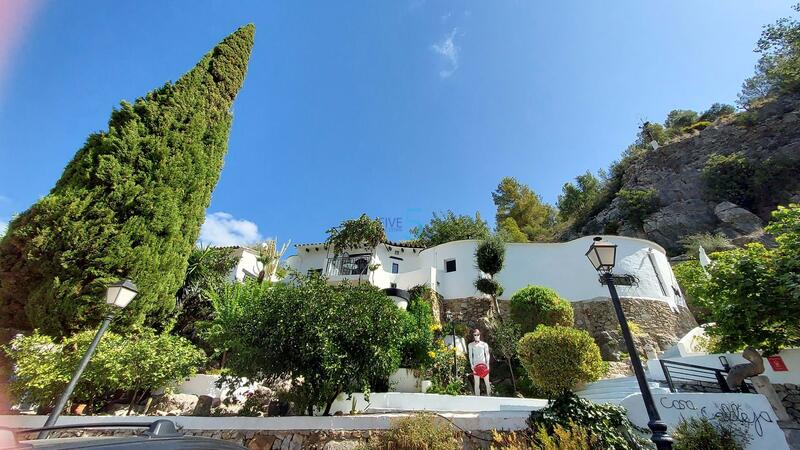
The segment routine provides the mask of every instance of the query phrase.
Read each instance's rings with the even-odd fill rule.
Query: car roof
[[[111,448],[115,450],[138,450],[145,449],[162,450],[183,449],[206,450],[241,450],[246,447],[230,442],[212,438],[189,436],[162,437],[130,436],[128,437],[101,437],[61,438],[24,441],[20,443],[30,445],[36,450],[98,449],[103,448]]]

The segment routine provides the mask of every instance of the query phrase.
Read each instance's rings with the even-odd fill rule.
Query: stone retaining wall
[[[631,298],[622,298],[621,302],[628,321],[637,324],[642,333],[636,336],[637,346],[643,354],[647,346],[652,346],[655,351],[662,351],[673,345],[686,333],[697,326],[697,322],[687,308],[679,307],[677,311],[672,310],[669,304],[662,301]],[[605,360],[618,361],[620,352],[626,351],[620,334],[618,322],[610,298],[600,298],[591,300],[571,302],[575,315],[575,327],[588,331],[594,337],[601,349]],[[441,299],[441,314],[443,325],[446,325],[445,312],[450,310],[459,318],[456,323],[462,323],[471,328],[478,327],[483,328],[483,318],[493,309],[492,300],[488,298],[470,297],[471,298]],[[502,314],[506,317],[510,314],[510,301],[500,299],[499,303]]]
[[[650,346],[656,351],[662,351],[672,346],[689,331],[697,326],[697,323],[689,310],[684,307],[678,307],[677,311],[673,310],[668,303],[662,301],[632,298],[622,298],[621,305],[628,321],[636,324],[641,331],[639,335],[635,336],[637,347],[643,354],[646,346]],[[619,324],[610,299],[600,298],[586,301],[572,302],[576,327],[588,331],[600,345],[604,359],[615,360],[610,354],[624,350],[619,329]]]
[[[224,440],[244,446],[251,450],[297,450],[301,449],[318,450],[353,450],[364,447],[371,439],[377,439],[388,431],[384,430],[286,430],[276,431],[264,430],[181,430],[185,435],[206,437]],[[55,431],[51,433],[50,438],[62,438],[100,436],[133,436],[141,433],[129,429],[109,430],[73,430]],[[491,436],[491,431],[480,432],[460,433],[466,450],[473,450],[489,448]],[[28,435],[21,435],[20,439],[35,439],[35,432]]]

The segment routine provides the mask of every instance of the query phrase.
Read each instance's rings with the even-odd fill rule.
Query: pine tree
[[[144,324],[161,328],[167,327],[175,302],[175,295],[185,276],[188,257],[199,233],[212,193],[222,169],[232,117],[230,107],[245,78],[254,36],[254,26],[250,23],[225,38],[192,69],[173,84],[168,83],[131,103],[124,102],[112,112],[107,131],[92,134],[70,163],[50,193],[12,221],[0,245],[0,322],[21,329],[37,328],[55,337],[97,324],[105,312],[103,293],[106,285],[124,276],[133,279],[140,293],[117,319],[117,327]]]

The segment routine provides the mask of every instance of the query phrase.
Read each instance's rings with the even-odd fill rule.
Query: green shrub
[[[706,320],[714,323],[706,326],[706,332],[713,340],[717,351],[736,351],[749,345],[761,350],[766,355],[773,354],[783,348],[791,348],[800,345],[800,303],[797,292],[800,285],[800,212],[800,205],[780,207],[772,213],[773,219],[765,230],[776,238],[777,244],[775,248],[769,249],[760,244],[752,243],[743,248],[720,252],[712,254],[713,264],[707,268],[707,273],[703,272],[695,261],[678,265],[675,271],[690,299],[709,311]]]
[[[486,278],[480,277],[475,280],[474,285],[479,292],[492,296],[497,296],[502,295],[503,289],[497,280],[492,278]]]
[[[552,326],[556,325],[573,326],[574,315],[572,307],[568,301],[563,299],[552,289],[540,286],[531,285],[517,291],[510,300],[510,310],[512,319],[521,326],[522,333],[533,331],[540,324]]]
[[[699,248],[703,247],[707,254],[719,251],[729,250],[735,247],[726,236],[720,233],[713,233],[705,232],[703,233],[698,233],[686,236],[679,241],[684,247],[686,254],[694,258],[698,258],[699,254]]]
[[[697,260],[692,260],[679,263],[673,266],[673,271],[680,286],[688,307],[691,312],[699,324],[703,324],[707,323],[711,320],[710,316],[711,312],[707,305],[703,303],[702,293],[698,293],[697,287],[705,285],[708,281],[708,274],[701,266]],[[701,298],[696,297],[701,294]]]
[[[494,235],[479,243],[475,252],[475,257],[478,269],[486,274],[493,275],[499,272],[503,267],[505,256],[505,243],[498,236]]]
[[[540,425],[535,431],[527,430],[502,434],[493,430],[491,449],[504,450],[591,450],[596,447],[599,441],[596,437],[590,434],[588,430],[569,421],[567,425],[555,425],[551,433],[545,426]]]
[[[167,334],[156,334],[153,330],[145,329],[136,334],[121,335],[111,332],[106,332],[75,390],[72,399],[75,403],[90,403],[100,407],[118,391],[125,391],[131,394],[162,388],[171,383],[192,375],[205,360],[205,355],[184,338]],[[11,392],[17,400],[25,399],[43,407],[53,404],[68,382],[72,373],[94,337],[95,331],[85,331],[55,342],[50,338],[36,332],[29,336],[19,336],[2,348],[16,367],[15,378],[11,385]]]
[[[747,127],[751,127],[757,124],[759,115],[757,110],[749,110],[737,113],[735,117],[735,123],[739,125]]]
[[[617,405],[605,404],[597,404],[587,400],[579,398],[572,393],[566,392],[554,399],[552,403],[546,408],[532,412],[528,422],[531,431],[543,428],[551,435],[558,426],[566,428],[577,426],[587,430],[589,435],[594,439],[590,448],[594,450],[627,450],[631,448],[638,448],[647,447],[647,443],[637,437],[635,429],[629,421],[625,409]]]
[[[623,219],[637,227],[641,227],[648,216],[660,208],[660,201],[657,193],[655,189],[649,189],[623,189],[618,192],[618,196],[620,199],[620,212]]]
[[[439,340],[436,344],[436,348],[432,350],[430,355],[431,359],[430,365],[425,368],[424,377],[433,383],[426,393],[439,394],[456,395],[469,393],[470,391],[464,380],[471,371],[470,365],[466,355],[457,353],[455,348],[446,346],[443,341]]]
[[[698,121],[682,129],[685,133],[689,133],[695,131],[700,131],[706,128],[711,125],[712,125],[712,123],[708,121]]]
[[[433,348],[434,333],[433,328],[434,322],[431,308],[423,298],[418,296],[413,296],[409,301],[406,312],[403,316],[403,327],[404,331],[402,339],[401,350],[401,367],[419,369],[429,364],[431,359],[429,353]]]
[[[712,422],[707,418],[698,418],[682,419],[673,433],[674,442],[673,449],[678,450],[741,450],[747,446],[751,439],[745,426],[736,426],[736,422]]]
[[[433,450],[447,450],[460,449],[462,445],[461,433],[445,419],[431,413],[423,412],[393,420],[390,430],[375,443],[371,443],[370,448],[374,449]]]
[[[601,357],[599,348],[592,337],[585,331],[569,327],[557,326],[540,326],[532,333],[525,334],[520,340],[517,347],[518,356],[523,366],[533,381],[538,387],[551,394],[558,394],[572,389],[580,382],[594,381],[604,374],[607,368]]]
[[[726,104],[714,103],[707,111],[703,112],[699,118],[699,121],[704,122],[702,121],[712,122],[721,117],[728,116],[734,114],[735,110],[734,106]]]
[[[705,164],[702,173],[702,178],[715,200],[722,201],[726,200],[739,205],[749,206],[751,199],[751,189],[754,172],[752,165],[741,152],[728,154],[712,154]]]

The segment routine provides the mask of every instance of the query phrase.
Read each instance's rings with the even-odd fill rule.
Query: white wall
[[[506,293],[500,299],[508,299],[518,290],[530,284],[542,285],[553,288],[563,297],[571,301],[577,301],[608,297],[608,290],[598,282],[598,275],[584,255],[593,241],[591,236],[563,243],[507,243],[505,268],[497,276]],[[451,242],[423,250],[391,246],[389,251],[384,244],[377,246],[373,261],[382,265],[368,277],[377,287],[386,288],[395,282],[398,288],[405,289],[434,280],[435,289],[445,298],[464,298],[480,295],[474,287],[474,281],[480,275],[473,256],[479,241],[465,240]],[[639,239],[607,235],[603,239],[618,245],[615,273],[637,275],[639,286],[618,286],[621,297],[634,297],[666,301],[673,305],[685,305],[681,297],[674,292],[679,289],[663,249],[655,243]],[[304,274],[310,269],[325,268],[328,253],[322,244],[307,246],[297,246],[297,254],[287,259],[287,265]],[[448,273],[444,270],[447,259],[456,259],[457,271]],[[393,261],[399,264],[400,274],[390,274]],[[402,261],[392,260],[390,256],[401,257]],[[660,283],[656,270],[661,278]]]
[[[675,428],[682,419],[707,417],[711,421],[727,420],[746,429],[752,440],[744,449],[751,450],[789,450],[785,435],[778,425],[776,416],[766,397],[759,394],[669,393],[671,394],[653,394],[656,407],[662,420],[666,423],[669,433],[674,433]],[[629,419],[637,426],[647,429],[648,417],[640,394],[634,394],[624,399],[620,405],[626,408]]]

